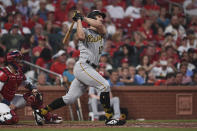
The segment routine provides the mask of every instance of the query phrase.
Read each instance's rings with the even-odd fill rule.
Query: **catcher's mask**
[[[12,66],[16,69],[18,69],[19,63],[21,63],[21,61],[23,58],[23,57],[22,53],[18,50],[14,50],[12,51],[8,53],[7,52],[6,59],[7,64],[13,65]]]

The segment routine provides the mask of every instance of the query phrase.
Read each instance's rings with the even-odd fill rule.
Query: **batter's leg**
[[[58,98],[52,102],[52,103],[48,105],[44,108],[39,109],[41,110],[41,114],[44,115],[51,111],[55,110],[69,104],[71,104],[75,102],[77,98],[78,98],[82,95],[85,90],[85,86],[79,81],[75,78],[72,83],[67,94],[66,95],[59,98]]]
[[[105,115],[107,119],[111,119],[112,115],[112,111],[110,107],[110,95],[109,97],[110,86],[107,80],[102,77],[97,71],[88,65],[84,63],[79,63],[75,66],[79,66],[76,68],[79,70],[75,71],[75,76],[81,81],[85,84],[89,86],[94,87],[100,91],[101,91],[100,97],[100,101],[103,106],[106,113],[106,115]]]

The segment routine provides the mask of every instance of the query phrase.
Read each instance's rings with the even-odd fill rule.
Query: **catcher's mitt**
[[[36,109],[40,108],[41,105],[42,107],[43,101],[43,97],[41,93],[37,91],[38,92],[34,93],[27,98],[27,104],[32,105],[30,106],[34,109]]]

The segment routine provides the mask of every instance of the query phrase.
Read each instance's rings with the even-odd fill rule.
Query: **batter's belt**
[[[92,64],[89,60],[86,60],[86,63],[93,67],[95,69],[97,68],[97,64],[96,66],[93,62]]]

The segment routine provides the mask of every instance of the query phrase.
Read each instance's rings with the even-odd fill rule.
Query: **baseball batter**
[[[68,93],[60,98],[57,99],[50,104],[44,108],[40,109],[42,110],[37,110],[33,113],[35,114],[35,119],[38,125],[42,125],[43,123],[43,117],[41,117],[50,111],[54,110],[66,105],[74,103],[78,97],[79,97],[86,91],[87,87],[94,87],[100,91],[101,91],[100,98],[101,103],[103,106],[106,113],[106,120],[105,124],[108,125],[124,125],[126,120],[112,119],[112,111],[110,107],[110,103],[109,90],[110,90],[108,81],[103,78],[95,69],[97,67],[104,45],[106,37],[106,29],[104,25],[102,24],[105,17],[105,14],[97,10],[95,10],[90,13],[89,13],[87,17],[83,17],[80,13],[76,13],[73,18],[73,20],[77,22],[77,35],[79,39],[80,40],[78,44],[80,52],[80,56],[78,62],[75,64],[74,71],[75,78],[71,84],[71,86]],[[91,26],[85,30],[82,26],[82,20],[83,20]]]

